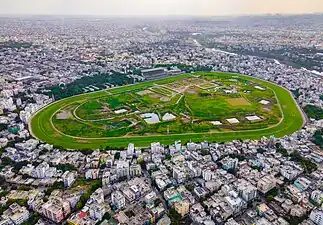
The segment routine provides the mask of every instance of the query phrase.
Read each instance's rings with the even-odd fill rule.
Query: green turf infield
[[[30,121],[30,130],[33,135],[42,141],[69,149],[93,149],[109,147],[125,147],[131,142],[138,146],[149,146],[151,142],[160,142],[164,144],[170,144],[176,140],[189,141],[202,141],[206,140],[220,142],[241,139],[259,139],[263,136],[268,137],[272,135],[279,137],[293,133],[302,127],[304,120],[302,115],[293,98],[287,90],[275,84],[248,76],[228,73],[212,72],[208,73],[200,72],[199,73],[179,75],[156,81],[152,81],[69,97],[48,105],[37,112]]]

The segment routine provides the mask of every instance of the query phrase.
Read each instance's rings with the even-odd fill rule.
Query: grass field
[[[302,115],[289,92],[285,89],[274,84],[262,80],[247,76],[225,73],[197,73],[175,76],[160,80],[125,86],[117,88],[70,97],[53,103],[45,107],[36,113],[30,121],[30,128],[33,136],[45,142],[70,149],[103,148],[107,146],[114,147],[126,147],[130,141],[139,146],[148,146],[152,142],[158,141],[164,144],[170,144],[176,140],[189,141],[229,141],[235,139],[259,139],[263,136],[274,136],[279,137],[293,133],[302,127],[303,123]],[[259,121],[251,122],[245,116],[256,116],[263,118]],[[239,124],[230,124],[226,119],[235,118],[239,120]],[[223,125],[217,126],[213,125],[211,121],[221,121]],[[151,118],[146,120],[143,114],[153,115],[156,121]],[[260,104],[260,100],[269,100],[269,105]],[[170,120],[165,119],[167,114],[173,116]]]

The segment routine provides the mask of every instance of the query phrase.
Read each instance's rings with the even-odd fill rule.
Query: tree
[[[192,184],[188,185],[185,186],[185,187],[188,191],[192,192],[194,189],[194,185]]]
[[[63,172],[68,171],[76,170],[75,166],[71,164],[60,164],[55,167],[59,170],[62,170]]]
[[[171,160],[172,156],[168,153],[165,154],[165,159],[167,160]]]
[[[299,162],[302,160],[302,156],[300,155],[299,151],[294,151],[288,156],[290,156],[292,161]]]
[[[7,130],[8,129],[8,125],[6,124],[0,124],[0,132],[4,130]]]
[[[81,200],[79,200],[75,206],[76,211],[77,210],[81,210],[83,207],[84,206]]]
[[[59,182],[55,181],[52,186],[52,188],[57,189],[63,189],[64,187],[64,183],[63,182]]]
[[[169,211],[168,215],[171,221],[171,224],[174,225],[178,225],[180,224],[181,216],[174,208],[171,208]]]
[[[5,156],[6,157],[3,157],[1,161],[2,161],[2,165],[7,166],[7,165],[11,165],[11,167],[14,163],[10,158]]]
[[[31,190],[33,188],[30,186],[21,185],[23,186],[19,186],[18,189],[18,190],[27,191]]]
[[[323,109],[320,108],[320,107],[313,105],[306,105],[304,108],[304,110],[308,117],[311,118],[318,120],[323,119]]]
[[[138,164],[140,165],[143,170],[146,170],[146,163],[144,159],[142,158],[141,158],[137,160]]]
[[[204,156],[209,154],[209,151],[205,149],[202,149],[201,152],[202,155]]]
[[[313,142],[320,147],[323,148],[323,128],[320,130],[318,130],[314,133],[313,138]]]
[[[24,166],[27,166],[28,162],[29,161],[20,161],[15,163],[14,162],[13,169],[16,173],[17,172]]]
[[[288,155],[288,153],[286,149],[282,147],[278,148],[277,147],[276,151],[281,154],[283,155],[281,156],[287,157]]]
[[[269,202],[273,201],[275,197],[276,196],[271,195],[267,195],[269,196],[266,196],[266,201]]]
[[[258,148],[257,151],[257,153],[264,154],[262,153],[266,152],[266,150],[262,148]]]
[[[115,161],[116,160],[119,160],[120,158],[120,152],[116,152],[114,156]]]

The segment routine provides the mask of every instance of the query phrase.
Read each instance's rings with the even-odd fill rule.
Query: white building
[[[208,181],[212,180],[212,178],[213,172],[210,170],[203,170],[202,172],[202,176],[204,180]]]
[[[245,180],[238,180],[238,183],[237,190],[242,199],[246,201],[247,202],[254,200],[257,196],[257,188],[253,185]]]
[[[238,165],[238,160],[239,159],[235,158],[226,157],[221,161],[223,169],[227,170],[232,169],[236,169]]]
[[[66,187],[70,187],[73,183],[75,180],[74,172],[67,171],[63,174],[62,179],[63,177],[64,186]]]
[[[9,206],[9,208],[2,214],[3,219],[10,219],[14,225],[15,223],[16,225],[21,224],[27,220],[28,220],[29,216],[30,216],[29,212],[26,208],[21,206],[16,203],[14,203]]]
[[[234,192],[235,191],[230,191],[229,194],[229,196],[226,196],[225,199],[228,204],[232,210],[234,214],[236,214],[238,213],[243,209],[247,207],[247,203],[239,197],[238,198],[238,193]]]
[[[153,142],[155,143],[151,143],[151,153],[159,153],[165,149],[159,144],[161,143],[158,142]]]
[[[311,199],[316,202],[316,203],[321,204],[323,203],[323,192],[318,190],[316,190],[312,192],[311,195]]]
[[[89,208],[90,217],[94,219],[99,219],[97,220],[101,221],[103,217],[106,212],[105,208],[103,204],[91,204]]]
[[[281,175],[288,179],[288,180],[292,180],[302,173],[303,172],[299,170],[294,168],[294,167],[284,165],[284,166],[281,167],[280,170]]]
[[[112,205],[117,209],[120,209],[124,207],[125,207],[125,198],[120,191],[116,191],[111,194],[112,201]]]
[[[131,165],[130,168],[129,173],[130,171],[130,176],[132,177],[136,176],[140,176],[142,172],[141,167],[139,164],[134,164],[136,165]]]
[[[128,161],[118,161],[116,166],[118,178],[122,177],[126,177],[129,178],[130,174],[130,169]]]
[[[176,181],[179,183],[182,183],[186,181],[186,173],[183,171],[177,168],[174,168],[173,171],[173,178],[177,180]]]
[[[311,212],[310,217],[310,218],[315,224],[319,225],[323,225],[323,210],[321,209],[315,209]]]
[[[133,156],[135,152],[135,147],[133,143],[129,143],[128,145],[127,152],[127,156]]]

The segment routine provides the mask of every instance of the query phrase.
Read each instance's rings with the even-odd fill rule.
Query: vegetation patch
[[[230,105],[235,106],[246,106],[251,105],[249,101],[248,101],[244,98],[231,98],[227,99],[227,101]]]
[[[248,76],[226,73],[211,73],[185,74],[164,79],[115,88],[108,91],[100,91],[66,98],[49,105],[41,110],[32,118],[30,126],[33,135],[43,141],[70,149],[78,149],[99,148],[107,146],[114,147],[122,147],[131,142],[141,146],[147,146],[152,142],[158,141],[167,144],[180,139],[184,142],[189,140],[196,141],[206,140],[213,141],[229,141],[235,139],[258,139],[264,136],[268,137],[272,135],[278,137],[290,134],[301,128],[303,124],[303,119],[302,115],[288,91],[274,84]],[[236,124],[230,124],[225,121],[231,118],[235,118],[240,122]],[[262,120],[251,121],[246,118],[255,115]],[[271,103],[269,108],[259,102],[264,99]],[[214,125],[209,121],[218,121],[223,122],[221,126]],[[154,115],[150,119],[141,115]],[[171,115],[171,119],[167,119],[164,115]],[[255,88],[255,86],[262,87],[262,90]]]

